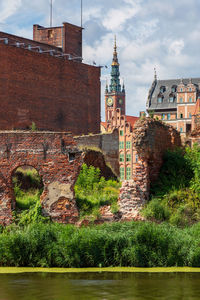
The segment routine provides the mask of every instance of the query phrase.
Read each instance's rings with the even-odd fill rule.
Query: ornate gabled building
[[[115,129],[118,129],[119,135],[119,156],[120,176],[121,180],[127,180],[132,179],[134,165],[137,161],[137,156],[133,148],[133,130],[135,123],[139,118],[132,116],[126,116],[126,98],[124,82],[121,87],[120,78],[119,65],[117,52],[116,39],[115,40],[114,47],[113,58],[111,66],[111,80],[110,85],[106,84],[105,95],[105,122],[101,122],[101,132],[111,132]]]
[[[146,109],[149,114],[153,114],[155,118],[162,120],[168,124],[176,128],[180,133],[183,139],[187,137],[190,133],[192,128],[192,116],[195,114],[197,101],[200,95],[200,78],[183,79],[158,80],[155,72],[154,80],[150,89],[149,92]]]

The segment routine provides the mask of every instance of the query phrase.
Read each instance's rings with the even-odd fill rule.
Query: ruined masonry
[[[163,162],[163,154],[168,149],[173,149],[181,145],[181,141],[180,134],[174,128],[163,123],[150,118],[144,118],[135,123],[133,134],[133,149],[138,157],[137,162],[134,163],[133,172],[133,179],[129,180],[123,181],[118,201],[119,212],[116,215],[112,214],[109,206],[101,208],[102,218],[101,216],[102,221],[127,220],[144,220],[140,213],[141,207],[142,209],[149,198],[150,184],[156,180]]]
[[[98,135],[85,136],[85,140],[88,144],[85,152],[78,146],[76,141],[69,133],[63,132],[41,132],[19,131],[0,131],[0,224],[7,225],[12,222],[12,211],[15,207],[16,202],[15,200],[12,181],[12,175],[18,167],[27,166],[33,167],[37,170],[43,181],[44,189],[41,198],[41,202],[43,210],[43,214],[50,217],[54,221],[62,223],[76,223],[79,217],[79,213],[76,204],[74,193],[74,186],[81,168],[82,164],[90,151],[90,144],[93,145],[91,151],[94,151],[94,142],[96,144],[95,153],[106,153],[110,161],[111,168],[118,163],[118,135],[114,134],[104,136]],[[113,147],[109,147],[103,142],[109,139],[112,143]],[[79,142],[83,148],[85,142]],[[92,138],[93,143],[89,143]]]
[[[137,121],[134,128],[133,137],[133,148],[136,152],[138,156],[138,159],[133,170],[133,180],[123,182],[120,192],[119,200],[118,202],[122,220],[129,220],[133,219],[138,220],[142,219],[140,214],[140,210],[149,199],[150,184],[154,182],[158,178],[159,172],[163,162],[163,154],[168,149],[173,149],[181,145],[181,141],[180,134],[171,126],[166,125],[160,121],[157,121],[150,118],[145,118],[145,119]]]

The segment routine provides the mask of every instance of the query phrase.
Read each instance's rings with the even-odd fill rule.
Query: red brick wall
[[[76,57],[82,57],[82,28],[68,23],[64,23],[64,51],[65,53],[69,53],[75,56]]]
[[[0,224],[6,225],[12,221],[12,209],[15,208],[15,199],[13,191],[12,176],[17,168],[21,166],[29,166],[34,167],[42,178],[44,189],[41,200],[44,215],[49,216],[55,221],[66,223],[74,223],[78,218],[78,212],[75,201],[73,188],[80,170],[82,162],[82,157],[81,153],[77,148],[75,140],[68,133],[42,132],[20,132],[8,131],[6,132],[0,132]],[[69,156],[70,152],[73,157]]]
[[[63,48],[63,52],[70,54],[76,57],[82,57],[82,28],[78,26],[68,23],[64,22],[63,25],[64,26],[56,27],[45,28],[39,25],[34,25],[33,28],[33,39],[36,41]]]
[[[68,60],[53,57],[47,54],[41,54],[1,43],[0,48],[0,129],[7,130],[18,128],[23,129],[29,127],[34,121],[38,129],[61,131],[69,131],[75,134],[99,133],[100,127],[100,69],[95,67]]]
[[[63,43],[63,39],[62,36],[63,32],[62,31],[63,27],[59,27],[45,28],[39,25],[33,25],[33,40],[43,43],[51,45],[62,48]]]
[[[9,43],[10,45],[14,45],[18,42],[20,43],[24,43],[24,47],[27,48],[28,48],[28,45],[30,45],[33,47],[39,47],[44,51],[51,50],[55,50],[57,53],[58,54],[62,52],[62,49],[59,48],[53,45],[44,44],[44,43],[21,37],[10,34],[4,32],[0,32],[0,38],[8,38]],[[33,51],[39,52],[39,48],[32,48],[32,52]],[[4,41],[2,40],[0,40],[0,43],[3,44],[4,44]],[[19,46],[23,48],[23,45],[21,45]]]

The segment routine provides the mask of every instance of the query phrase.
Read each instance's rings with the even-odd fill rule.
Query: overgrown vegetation
[[[177,149],[174,151],[167,151],[164,158],[164,163],[157,181],[151,188],[151,200],[143,211],[144,216],[151,220],[155,220],[159,222],[167,221],[172,224],[183,227],[194,224],[200,220],[200,146],[195,145],[192,149],[188,147],[184,149]]]
[[[25,167],[27,168],[18,168],[14,174],[13,178],[12,179],[14,188],[14,192],[16,201],[16,213],[15,211],[16,220],[22,218],[23,220],[23,215],[27,214],[28,215],[30,214],[29,209],[32,208],[33,210],[36,209],[39,204],[40,200],[40,196],[43,190],[43,187],[42,180],[38,173],[36,169],[29,167]],[[22,209],[24,211],[21,216]]]
[[[0,240],[0,266],[60,267],[98,267],[121,266],[152,267],[187,266],[200,267],[200,222],[195,224],[200,218],[200,190],[199,186],[200,164],[200,148],[196,146],[192,149],[188,148],[184,150],[168,151],[165,156],[165,162],[160,173],[160,177],[157,183],[151,187],[152,199],[145,208],[144,213],[148,219],[163,223],[158,225],[154,222],[128,222],[107,224],[78,228],[72,225],[54,224],[42,215],[42,209],[38,199],[30,205],[29,210],[25,209],[15,216],[15,223],[5,228],[1,227]],[[109,204],[113,207],[117,202],[118,192],[120,184],[113,180],[106,181],[100,174],[99,170],[84,164],[75,187],[77,202],[82,216],[93,214],[97,216],[100,205]],[[16,186],[16,196],[26,192],[26,188],[19,187],[19,179],[14,179]],[[37,182],[36,189],[40,190]]]
[[[159,225],[154,223],[144,222],[136,222],[104,224],[100,226],[85,227],[79,228],[72,225],[52,224],[44,224],[40,222],[33,223],[23,228],[15,227],[7,227],[0,235],[0,266],[7,266],[53,267],[93,267],[124,266],[153,267],[162,266],[162,267],[173,266],[187,266],[200,267],[200,224],[193,225],[192,227],[182,229],[166,224]]]
[[[95,218],[99,216],[99,208],[104,205],[111,205],[111,209],[114,214],[118,211],[117,202],[119,191],[120,183],[116,181],[111,179],[106,181],[104,177],[100,177],[100,170],[97,168],[92,167],[94,166],[87,167],[87,165],[83,164],[82,168],[76,183],[75,188],[75,193],[77,205],[79,209],[80,213],[80,217],[87,215],[93,216]]]

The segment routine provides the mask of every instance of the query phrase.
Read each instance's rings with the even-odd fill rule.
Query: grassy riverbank
[[[39,197],[40,179],[32,179],[33,175],[26,175],[25,186],[23,173],[15,179],[16,197],[18,201],[18,210],[15,214],[15,222],[10,226],[1,229],[0,238],[0,266],[60,268],[87,268],[124,267],[200,267],[200,156],[200,148],[195,145],[194,149],[187,148],[166,152],[165,161],[161,170],[159,179],[152,187],[152,199],[147,205],[143,212],[149,221],[143,222],[115,223],[79,228],[70,225],[52,224],[49,219],[43,217]],[[93,217],[98,217],[99,209],[102,205],[109,204],[114,212],[118,211],[117,200],[120,183],[113,180],[106,180],[100,176],[99,170],[84,165],[76,184],[75,190],[80,216],[89,215]],[[37,194],[32,204],[28,197],[26,200],[26,192],[31,188]],[[32,187],[29,182],[34,182]],[[27,208],[32,205],[28,210],[22,208]],[[20,194],[22,189],[23,195]]]
[[[32,268],[28,267],[24,268],[18,267],[0,267],[0,274],[9,274],[30,273],[105,273],[103,272],[110,273],[200,273],[200,268],[182,267],[178,267],[158,268],[147,268],[125,267],[118,267],[96,268]]]
[[[115,223],[89,227],[85,228],[78,228],[68,225],[35,223],[22,228],[16,227],[9,227],[0,234],[0,266],[35,267],[49,267],[74,268],[130,266],[131,267],[160,267],[183,266],[200,267],[200,224],[196,224],[188,228],[182,229],[165,224],[161,224],[136,222],[128,223]]]

